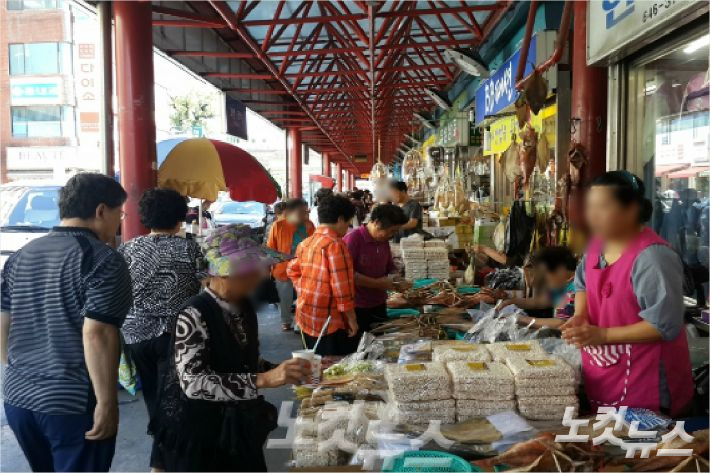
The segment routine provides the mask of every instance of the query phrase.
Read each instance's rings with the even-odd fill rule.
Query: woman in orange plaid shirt
[[[318,205],[318,216],[320,225],[313,235],[303,241],[296,250],[296,257],[288,266],[288,276],[292,280],[298,294],[295,319],[303,334],[308,347],[312,348],[330,314],[331,320],[325,334],[318,346],[317,353],[321,355],[345,355],[355,351],[354,338],[358,330],[354,307],[355,291],[353,263],[347,247],[342,238],[347,232],[355,213],[355,208],[347,197],[332,195],[324,198]]]

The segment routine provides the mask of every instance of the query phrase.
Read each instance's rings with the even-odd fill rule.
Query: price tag
[[[512,351],[531,351],[531,346],[528,344],[509,344],[507,345],[506,346],[507,350]]]
[[[478,371],[487,370],[487,364],[484,362],[468,362],[467,365],[471,370]]]
[[[556,364],[555,360],[549,359],[541,359],[539,360],[526,360],[528,364],[534,367],[546,367],[553,366]]]
[[[426,370],[426,366],[423,364],[420,363],[416,364],[406,364],[405,367],[406,370],[411,372],[415,372],[422,371]]]

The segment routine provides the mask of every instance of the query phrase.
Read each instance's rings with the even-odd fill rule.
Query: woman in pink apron
[[[679,257],[660,237],[644,224],[652,215],[651,202],[644,197],[644,184],[638,177],[626,171],[611,171],[593,180],[586,202],[586,217],[593,238],[577,270],[575,316],[562,327],[564,339],[582,349],[582,362],[585,391],[594,411],[600,406],[638,407],[667,412],[674,416],[683,415],[690,406],[694,391],[687,340],[683,320],[683,268]]]

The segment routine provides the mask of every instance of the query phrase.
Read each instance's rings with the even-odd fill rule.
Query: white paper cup
[[[292,358],[297,359],[302,359],[308,361],[311,367],[312,372],[311,377],[313,379],[313,370],[315,362],[315,357],[318,356],[318,367],[320,371],[320,357],[321,356],[315,355],[312,349],[303,349],[301,350],[297,350],[292,352]],[[312,380],[305,380],[308,385]]]

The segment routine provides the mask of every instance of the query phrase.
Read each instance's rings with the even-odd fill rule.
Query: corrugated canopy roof
[[[459,71],[443,54],[447,48],[474,47],[483,42],[510,5],[510,1],[479,0],[475,1],[428,0],[424,1],[302,1],[296,0],[252,1],[154,2],[154,41],[157,46],[279,126],[302,128],[304,142],[317,151],[331,153],[333,160],[346,162],[353,166],[352,155],[367,155],[367,164],[357,163],[360,171],[370,170],[380,140],[383,160],[391,159],[407,133],[413,131],[412,113],[430,110],[435,105],[423,89],[445,90],[454,80]]]

